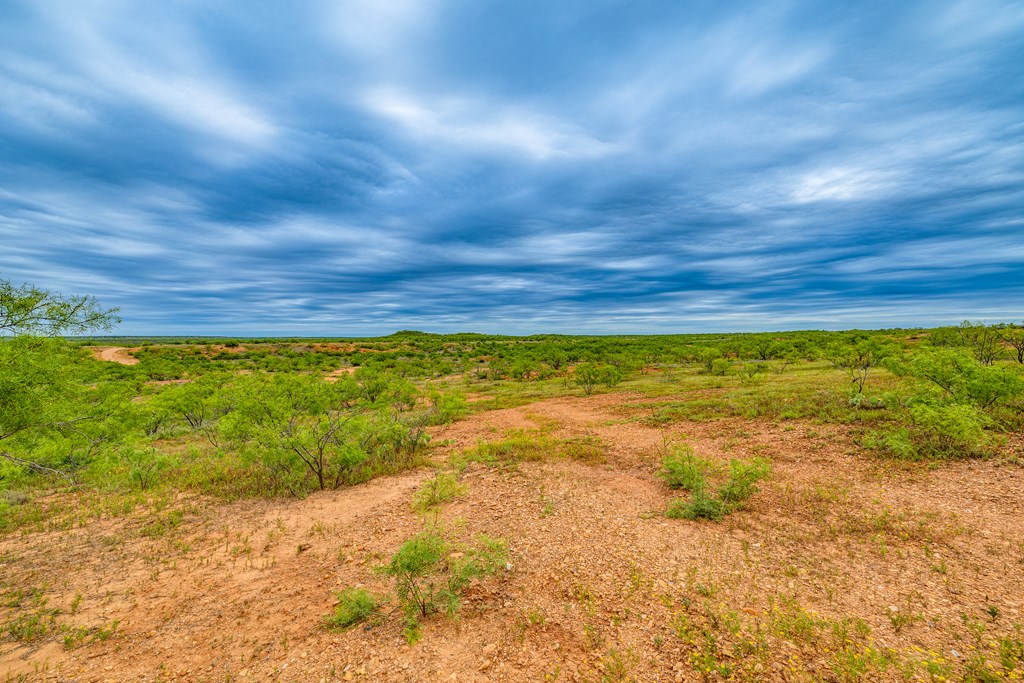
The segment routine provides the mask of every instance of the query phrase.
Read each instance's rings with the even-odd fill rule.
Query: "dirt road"
[[[131,354],[139,349],[137,348],[113,347],[91,347],[91,351],[95,358],[105,361],[118,363],[125,365],[134,365],[139,363],[139,360]]]

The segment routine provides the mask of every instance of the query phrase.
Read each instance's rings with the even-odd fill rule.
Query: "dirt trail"
[[[91,347],[91,351],[94,357],[100,360],[118,363],[124,365],[134,365],[139,363],[139,359],[130,354],[140,349],[136,348],[114,347]]]
[[[357,369],[356,367],[342,367],[329,372],[325,378],[329,382],[335,382],[346,375],[354,374]]]
[[[391,584],[373,570],[429,521],[412,511],[409,501],[429,473],[415,472],[298,500],[256,501],[188,507],[180,524],[163,534],[146,531],[161,519],[100,521],[74,529],[0,540],[7,585],[46,585],[53,606],[68,606],[77,594],[84,596],[76,620],[85,625],[121,621],[110,640],[69,651],[50,645],[5,645],[0,652],[0,673],[30,672],[40,680],[128,680],[598,681],[624,670],[636,681],[695,681],[691,647],[679,639],[678,613],[697,621],[709,609],[735,619],[764,620],[782,597],[825,619],[862,618],[880,646],[963,652],[963,613],[981,618],[992,605],[1000,612],[989,628],[1001,632],[1024,620],[1024,527],[1019,521],[1024,470],[978,461],[933,469],[885,470],[855,452],[845,428],[735,420],[652,427],[644,424],[643,396],[612,394],[587,398],[559,398],[473,416],[434,433],[435,441],[449,441],[437,458],[514,431],[540,429],[556,438],[598,437],[607,457],[600,465],[561,460],[500,468],[471,464],[465,472],[466,496],[442,508],[437,521],[466,535],[484,533],[509,540],[512,570],[469,591],[457,621],[429,620],[421,642],[410,648],[401,637],[401,620],[388,605],[383,623],[334,635],[319,626],[339,589],[360,585],[385,595]],[[666,443],[684,438],[699,454],[722,460],[759,455],[773,460],[773,475],[748,507],[719,524],[667,519],[661,514],[671,496],[655,473]],[[800,657],[801,666],[829,673],[823,654],[790,645],[772,653],[756,680],[789,680],[787,657]],[[908,614],[906,627],[895,631],[892,609]],[[895,668],[880,679],[898,679]]]

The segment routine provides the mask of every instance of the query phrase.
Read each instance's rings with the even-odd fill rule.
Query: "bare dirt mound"
[[[105,361],[118,363],[124,365],[134,365],[139,363],[139,359],[130,354],[140,349],[137,348],[113,347],[91,347],[91,352],[96,359]]]
[[[534,429],[553,439],[587,438],[600,444],[606,457],[596,464],[565,458],[487,466],[471,463],[463,474],[467,494],[431,515],[414,514],[409,502],[429,473],[415,472],[298,500],[247,501],[226,505],[183,503],[176,522],[170,511],[3,539],[0,543],[5,586],[38,587],[66,613],[81,594],[73,619],[85,626],[120,622],[110,639],[67,650],[49,641],[3,646],[0,673],[29,673],[40,680],[525,681],[846,680],[866,666],[873,680],[905,680],[904,671],[919,672],[923,681],[929,665],[957,672],[1024,621],[1024,525],[1020,525],[1022,469],[993,462],[955,463],[932,469],[885,467],[857,453],[844,427],[734,420],[652,427],[644,423],[643,397],[617,394],[583,398],[561,398],[477,415],[435,433],[445,455]],[[456,620],[430,619],[418,644],[407,645],[395,603],[386,604],[382,622],[336,634],[320,626],[337,590],[361,585],[383,596],[392,584],[375,570],[409,537],[434,523],[470,536],[483,533],[509,541],[511,570],[471,587]],[[658,461],[672,441],[684,438],[700,454],[716,459],[770,457],[775,471],[746,509],[718,523],[666,519],[662,514],[672,495],[657,476]]]
[[[329,372],[325,378],[329,382],[336,382],[342,377],[356,373],[357,367],[342,367]]]

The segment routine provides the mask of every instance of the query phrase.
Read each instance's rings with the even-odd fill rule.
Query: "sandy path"
[[[124,365],[134,365],[139,363],[139,360],[131,354],[139,349],[137,348],[113,347],[91,347],[91,351],[94,357],[100,360],[118,363]]]

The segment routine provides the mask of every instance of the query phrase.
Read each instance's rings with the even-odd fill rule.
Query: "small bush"
[[[711,363],[709,373],[716,376],[724,376],[729,372],[732,367],[732,363],[728,360],[724,358],[716,358]]]
[[[701,485],[694,489],[689,500],[677,498],[670,502],[666,516],[675,519],[687,519],[691,520],[706,519],[719,522],[725,515],[725,507],[719,499],[707,495],[705,486]]]
[[[741,508],[747,499],[759,491],[758,482],[767,477],[770,472],[770,463],[762,458],[756,458],[750,461],[731,460],[729,464],[729,476],[719,490],[719,497],[726,512]]]
[[[419,639],[421,619],[442,611],[452,618],[457,614],[462,593],[472,580],[494,573],[506,563],[508,550],[504,541],[480,535],[475,546],[453,548],[437,531],[426,531],[406,541],[380,571],[394,578],[396,595],[405,615],[405,636],[410,645]]]
[[[623,378],[622,372],[617,367],[591,363],[581,363],[574,368],[571,381],[582,389],[586,396],[590,396],[600,383],[610,388],[615,386],[621,382]]]
[[[909,407],[910,427],[868,432],[860,443],[866,448],[894,458],[908,460],[940,460],[987,456],[990,452],[994,438],[986,431],[986,427],[991,421],[981,410],[972,405],[953,403],[934,403],[921,401],[913,404]]]
[[[984,454],[991,442],[991,438],[984,428],[990,422],[980,410],[972,405],[956,404],[937,404],[919,403],[911,406],[910,413],[923,450],[928,455],[938,458],[953,458]]]
[[[901,428],[893,430],[873,430],[866,433],[861,443],[862,446],[870,450],[885,454],[896,459],[911,460],[918,458],[918,448],[914,443],[909,429]]]
[[[333,613],[325,617],[324,624],[327,629],[334,631],[342,631],[366,620],[375,613],[379,605],[377,599],[372,593],[360,588],[351,588],[337,593],[337,604]]]
[[[690,492],[703,485],[716,468],[713,462],[694,454],[692,447],[688,445],[679,445],[674,447],[672,452],[663,458],[661,474],[670,488],[680,488]]]
[[[454,473],[439,473],[432,479],[427,481],[414,497],[413,506],[416,510],[424,511],[453,500],[464,495],[467,487],[459,482]]]
[[[450,424],[466,413],[468,404],[465,396],[457,392],[434,392],[429,395],[430,407],[430,423],[435,425]]]
[[[695,455],[690,447],[679,447],[663,459],[662,475],[670,487],[690,491],[690,499],[676,498],[669,505],[665,515],[672,518],[721,520],[725,515],[742,508],[745,502],[760,489],[756,484],[770,474],[770,464],[767,460],[759,458],[749,461],[734,459],[729,462],[728,475],[718,488],[716,495],[709,495],[710,479],[720,469],[710,461]]]

